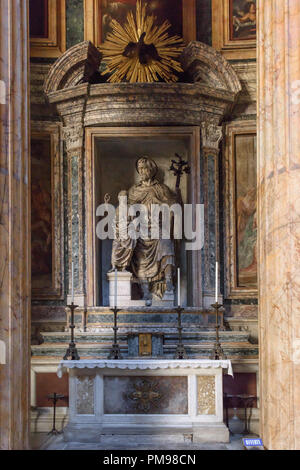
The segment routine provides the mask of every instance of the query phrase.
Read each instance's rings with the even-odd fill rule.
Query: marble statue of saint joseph
[[[161,238],[161,232],[158,239],[150,239],[138,238],[133,242],[129,240],[114,240],[112,252],[112,267],[121,270],[127,269],[133,273],[133,281],[137,282],[142,286],[145,301],[151,299],[151,292],[161,298],[163,297],[165,291],[173,291],[173,279],[175,263],[175,257],[174,240]],[[136,168],[140,178],[140,183],[131,187],[128,191],[128,206],[135,204],[143,204],[147,209],[148,218],[146,222],[151,234],[151,205],[156,204],[166,204],[170,206],[178,202],[176,194],[172,192],[168,186],[157,181],[155,177],[158,169],[156,163],[147,157],[141,157],[136,163]]]

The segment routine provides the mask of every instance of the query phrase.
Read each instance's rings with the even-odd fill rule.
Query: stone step
[[[258,353],[258,345],[253,345],[248,342],[226,342],[221,342],[224,351],[228,358],[235,357],[245,358],[250,357],[257,357]],[[75,343],[80,357],[106,358],[110,350],[112,343],[111,341],[105,341],[100,344],[90,343]],[[35,345],[31,346],[32,354],[34,356],[63,357],[67,349],[67,345],[64,341],[63,343],[44,343],[40,345]],[[196,343],[184,343],[186,351],[189,357],[208,357],[210,354],[214,344],[213,340],[208,342]],[[173,357],[176,349],[177,343],[175,342],[172,344],[165,344],[163,347],[164,357],[169,358]],[[123,341],[119,341],[120,348],[123,356],[127,358],[128,352],[127,342]]]
[[[102,344],[113,339],[113,332],[110,330],[105,330],[98,333],[92,333],[88,332],[84,333],[75,333],[75,339],[76,343]],[[193,341],[200,342],[214,341],[215,337],[215,331],[210,331],[198,332],[186,330],[184,328],[182,335],[184,341],[189,342]],[[249,338],[249,333],[240,331],[220,331],[220,338],[221,342],[234,342],[238,343],[243,342],[248,342]],[[66,332],[43,332],[42,335],[45,343],[69,343],[70,339],[70,333]],[[178,333],[176,331],[164,334],[164,342],[165,344],[177,342]],[[118,337],[119,341],[127,341],[127,333],[118,332]]]

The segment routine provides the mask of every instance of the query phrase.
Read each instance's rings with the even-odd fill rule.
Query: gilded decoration
[[[163,398],[162,394],[160,390],[159,383],[151,382],[143,379],[140,383],[133,384],[134,391],[128,394],[128,398],[133,401],[135,406],[137,410],[147,413],[152,407],[156,407],[161,399]]]
[[[77,414],[94,414],[94,390],[95,376],[86,376],[88,375],[80,376],[80,375],[76,377],[76,385],[77,389],[76,400],[76,406]]]
[[[198,415],[216,415],[215,398],[215,376],[206,375],[197,377],[198,393]]]
[[[139,334],[139,355],[142,356],[151,356],[152,354],[152,334],[148,333],[144,334]]]
[[[167,31],[171,28],[171,24],[167,19],[161,25],[155,25],[155,16],[147,13],[147,4],[142,6],[141,0],[137,0],[135,18],[131,10],[128,14],[124,25],[120,24],[117,20],[113,19],[111,21],[112,32],[108,33],[104,44],[99,47],[103,54],[103,59],[106,65],[103,74],[109,73],[108,82],[117,83],[121,82],[125,80],[131,83],[140,82],[154,82],[162,79],[167,82],[175,82],[179,79],[177,73],[183,71],[180,62],[177,60],[183,49],[183,42],[180,36],[170,36]]]

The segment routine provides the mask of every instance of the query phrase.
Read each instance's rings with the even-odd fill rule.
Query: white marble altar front
[[[229,442],[229,432],[223,421],[223,395],[222,374],[225,369],[229,375],[233,375],[231,363],[229,360],[214,361],[210,360],[95,360],[61,361],[57,372],[59,377],[68,370],[70,378],[69,393],[69,421],[64,430],[64,439],[68,441],[89,442],[99,442],[103,434],[158,434],[162,433],[175,434],[191,434],[194,442]]]

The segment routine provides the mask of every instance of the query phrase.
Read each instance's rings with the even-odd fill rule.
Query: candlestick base
[[[178,344],[176,348],[174,359],[187,359],[187,354],[183,344]]]
[[[71,334],[71,340],[69,344],[69,346],[64,357],[62,358],[65,360],[80,360],[80,358],[77,350],[75,341],[74,340],[74,331],[75,327],[74,318],[74,312],[78,305],[75,305],[73,301],[70,305],[66,305],[70,308],[71,312],[71,318],[69,328],[70,326]]]
[[[178,333],[178,345],[177,345],[174,358],[177,359],[185,359],[187,358],[187,354],[183,344],[182,341],[182,328],[183,330],[181,323],[181,315],[184,310],[184,308],[183,308],[178,305],[178,308],[177,306],[176,311],[178,315],[178,327],[177,325]]]
[[[113,360],[121,359],[123,358],[121,354],[120,346],[116,343],[117,344],[113,344],[109,354],[108,357],[108,359],[115,359]]]
[[[72,341],[69,345],[69,346],[64,357],[62,358],[65,360],[80,360],[80,359],[76,346],[77,345],[73,342]]]
[[[213,347],[212,353],[210,357],[211,360],[223,360],[227,359],[227,357],[224,352],[221,346],[220,342],[215,342],[214,345],[214,349]]]
[[[210,359],[215,360],[227,359],[227,358],[222,348],[219,338],[219,331],[220,327],[219,322],[219,311],[222,306],[223,308],[223,305],[216,302],[217,303],[210,305],[215,309],[216,313],[216,323],[215,327],[216,333],[216,337],[214,345]]]
[[[117,333],[118,329],[117,324],[117,315],[119,310],[116,306],[110,310],[113,311],[114,315],[114,325],[113,329],[114,333],[114,341],[111,348],[110,352],[108,356],[108,359],[122,359],[122,357],[119,345],[117,339]]]

